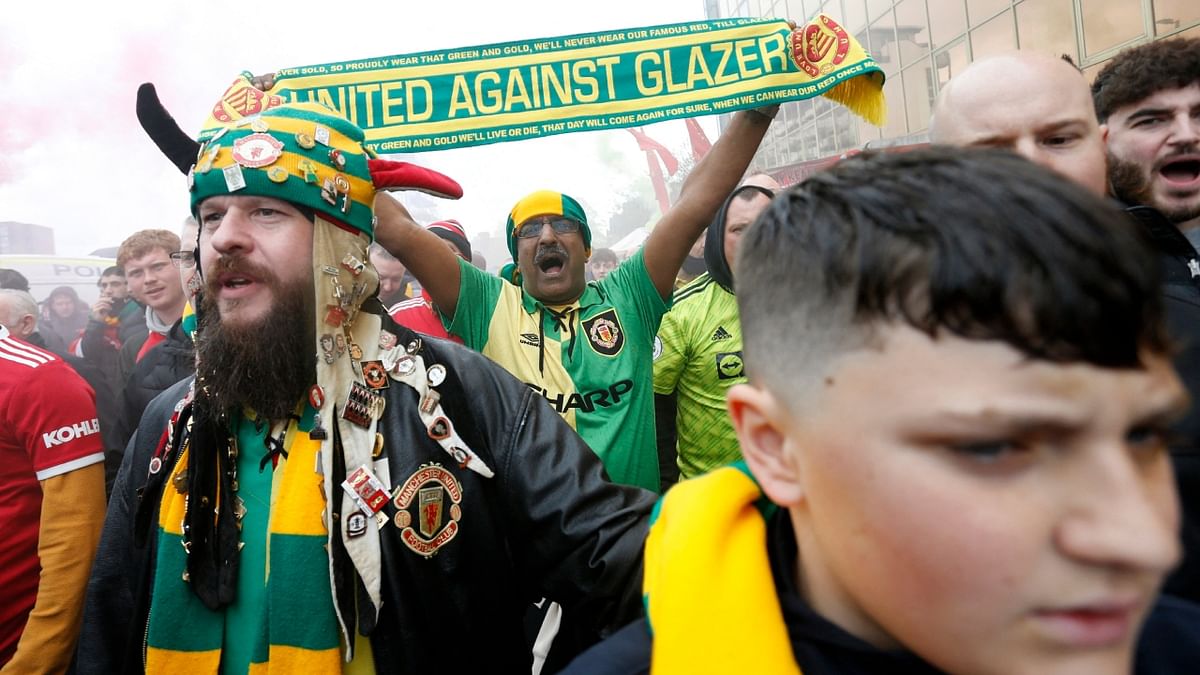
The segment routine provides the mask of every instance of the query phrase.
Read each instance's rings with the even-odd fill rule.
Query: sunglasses
[[[526,221],[517,228],[516,237],[521,238],[531,238],[539,236],[542,232],[544,225],[549,224],[557,234],[577,233],[580,229],[580,223],[575,220],[563,217],[537,217]]]

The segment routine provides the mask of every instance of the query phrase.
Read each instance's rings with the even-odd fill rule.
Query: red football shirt
[[[0,534],[0,667],[11,659],[37,594],[40,566],[37,553],[42,495],[40,481],[104,461],[93,391],[73,369],[55,355],[12,337],[0,325]]]
[[[462,340],[456,336],[450,335],[445,329],[427,293],[423,289],[420,296],[393,305],[388,311],[391,316],[397,323],[417,332],[439,338],[449,339],[462,344]]]

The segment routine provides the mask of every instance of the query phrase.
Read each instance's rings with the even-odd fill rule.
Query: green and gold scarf
[[[317,470],[319,445],[295,420],[287,426],[283,439],[284,452],[279,453],[271,481],[265,576],[266,592],[249,668],[251,674],[273,672],[342,673],[338,626],[330,588],[323,477]],[[189,586],[182,528],[187,502],[189,444],[185,439],[179,458],[163,489],[158,520],[157,561],[146,642],[146,673],[216,673],[220,669],[227,609],[209,610]],[[263,572],[242,568],[243,575]],[[311,425],[311,412],[304,417]]]
[[[382,154],[457,148],[573,132],[630,127],[674,119],[716,114],[821,96],[835,100],[879,127],[886,120],[882,70],[855,39],[830,16],[822,14],[795,30],[779,19],[735,18],[610,31],[389,56],[282,69],[276,73],[276,85],[264,94],[245,85],[231,88],[213,110],[200,136],[206,137],[233,120],[254,115],[278,102],[317,102],[334,109],[365,131],[365,146]]]

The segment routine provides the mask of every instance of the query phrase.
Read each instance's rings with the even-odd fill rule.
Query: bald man
[[[1038,53],[1020,52],[1001,55],[976,61],[943,88],[936,103],[929,134],[932,144],[944,145],[994,147],[1008,149],[1034,162],[1056,171],[1097,194],[1104,195],[1107,190],[1105,143],[1107,128],[1097,122],[1088,84],[1076,67],[1064,59]]]

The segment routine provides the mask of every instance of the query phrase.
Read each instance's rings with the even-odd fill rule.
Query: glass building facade
[[[1105,62],[1122,49],[1148,41],[1183,35],[1200,37],[1200,0],[705,0],[708,18],[747,16],[790,18],[802,22],[822,11],[836,20],[869,51],[885,72],[889,122],[881,129],[870,125],[838,105],[822,97],[783,105],[753,165],[780,175],[784,179],[802,178],[787,167],[804,167],[855,149],[926,142],[931,108],[941,86],[975,59],[1017,49],[1069,55],[1091,80]]]

